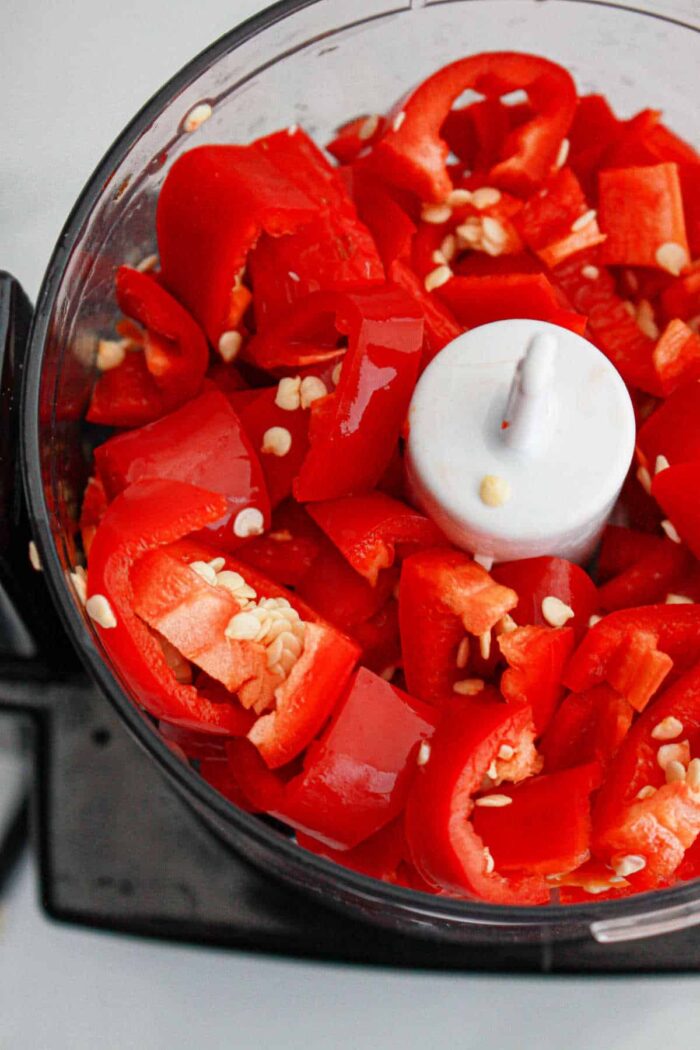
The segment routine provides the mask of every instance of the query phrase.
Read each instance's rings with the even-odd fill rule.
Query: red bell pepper
[[[315,838],[297,831],[296,839],[299,846],[313,853],[351,870],[388,882],[396,882],[398,871],[403,862],[408,849],[403,826],[403,820],[399,817],[350,850],[336,850]]]
[[[619,136],[623,123],[616,118],[607,101],[603,96],[593,94],[579,97],[569,135],[570,146],[568,162],[583,186],[587,197],[593,200],[597,191],[597,171],[607,147]]]
[[[334,137],[325,147],[326,151],[336,158],[341,165],[351,164],[363,150],[367,149],[382,133],[385,122],[384,116],[373,114],[364,114],[346,122],[337,128]]]
[[[637,443],[644,456],[652,474],[659,454],[665,456],[671,465],[677,465],[700,459],[700,428],[697,424],[700,414],[700,383],[691,383],[686,387],[682,387],[670,396],[667,401],[659,406],[639,430],[637,437]]]
[[[649,551],[627,568],[598,589],[599,609],[611,612],[621,609],[652,604],[663,601],[668,593],[677,591],[690,568],[690,555],[683,546],[659,537],[649,536],[653,544]]]
[[[591,831],[591,795],[601,784],[601,769],[596,761],[578,767],[527,779],[515,787],[499,787],[499,794],[511,800],[510,804],[498,807],[480,806],[478,798],[471,817],[474,830],[488,848],[499,872],[526,872],[544,875],[570,872],[590,857]]]
[[[501,677],[500,690],[507,701],[527,704],[531,709],[536,732],[540,734],[546,729],[564,692],[561,682],[561,674],[574,646],[574,630],[569,627],[558,628],[527,626],[500,635],[498,641],[501,652],[508,663],[508,668]]]
[[[414,300],[421,312],[424,323],[424,336],[421,369],[425,368],[432,358],[446,345],[463,332],[464,328],[436,297],[426,291],[423,283],[407,263],[398,258],[389,268],[389,275],[394,284],[400,287]]]
[[[511,131],[502,146],[499,162],[490,169],[489,177],[492,184],[518,192],[528,192],[548,174],[573,118],[576,102],[575,88],[572,79],[564,69],[542,58],[509,52],[496,52],[477,55],[451,63],[429,77],[396,106],[381,137],[372,148],[367,162],[384,178],[417,193],[423,200],[440,201],[446,198],[452,187],[446,167],[449,146],[440,136],[440,131],[456,99],[469,88],[491,99],[521,89],[525,90],[535,113],[532,119]]]
[[[658,375],[664,396],[668,396],[680,387],[700,379],[700,337],[681,319],[673,319],[667,326],[662,333],[653,352],[653,363]]]
[[[700,607],[692,605],[656,605],[612,613],[591,628],[573,656],[563,676],[563,683],[574,692],[581,692],[606,680],[638,710],[642,710],[674,664],[676,670],[686,669],[700,657]]]
[[[236,556],[264,576],[283,587],[298,587],[326,542],[324,536],[302,506],[291,500],[281,504],[273,514],[270,530],[263,535],[246,540],[236,551]]]
[[[607,684],[603,684],[581,693],[571,693],[565,697],[557,709],[538,746],[544,760],[544,770],[548,773],[596,761],[605,769],[629,730],[635,712],[629,703]]]
[[[399,616],[405,675],[409,691],[425,701],[439,701],[451,696],[455,680],[465,677],[465,671],[457,668],[457,652],[466,632],[478,636],[488,633],[498,621],[517,604],[517,596],[514,591],[495,582],[483,568],[463,553],[446,549],[435,549],[413,554],[403,562],[399,592]]]
[[[398,613],[398,603],[392,596],[379,611],[363,623],[355,625],[352,630],[353,638],[362,646],[362,664],[381,676],[386,676],[400,666],[402,661]]]
[[[354,677],[326,732],[308,752],[303,771],[287,785],[279,814],[286,822],[336,849],[350,849],[368,838],[398,816],[404,806],[410,785],[418,768],[416,760],[421,741],[430,739],[436,723],[436,712],[362,667]]]
[[[173,164],[160,191],[156,219],[162,281],[191,312],[216,347],[222,332],[231,328],[231,298],[250,250],[263,231],[273,236],[291,233],[318,214],[320,206],[290,180],[287,172],[254,146],[200,146],[188,151]],[[236,304],[235,314],[240,316],[240,306]]]
[[[594,811],[594,853],[609,863],[616,857],[630,855],[643,858],[645,867],[627,876],[636,889],[651,888],[673,875],[700,831],[700,792],[684,780],[668,783],[659,759],[659,748],[668,744],[668,738],[658,738],[658,727],[668,719],[675,719],[682,726],[675,741],[687,741],[691,758],[700,752],[700,667],[696,665],[670,687],[647,709],[630,730],[609,770]],[[647,797],[638,798],[639,792],[648,787],[656,790]]]
[[[101,481],[98,477],[92,476],[88,480],[84,491],[80,514],[80,530],[84,553],[88,558],[91,545],[97,528],[108,506],[108,501]]]
[[[398,571],[392,569],[381,571],[374,586],[356,571],[330,542],[324,539],[317,555],[307,572],[297,585],[297,592],[318,612],[341,630],[353,634],[356,626],[365,622],[378,613],[388,598],[398,579]]]
[[[391,461],[413,390],[420,360],[422,341],[422,320],[414,303],[400,289],[387,286],[356,293],[319,293],[306,299],[303,307],[309,311],[316,309],[319,315],[335,312],[337,330],[348,335],[349,347],[344,356],[339,381],[333,393],[312,403],[309,430],[310,447],[294,486],[294,496],[302,502],[329,499],[373,488]],[[251,343],[251,356],[256,360]]]
[[[466,106],[450,110],[440,130],[441,135],[447,143],[451,152],[455,154],[472,172],[487,172],[499,161],[506,138],[511,129],[510,108],[497,98],[486,98]]]
[[[245,406],[240,409],[240,420],[259,456],[271,505],[275,507],[291,495],[293,482],[299,471],[308,451],[309,413],[301,410],[289,411],[279,407],[276,402],[277,386],[255,391],[256,396],[250,398]],[[265,451],[265,433],[273,427],[278,427],[288,431],[291,437],[291,448],[283,455],[277,455],[273,452]]]
[[[652,486],[652,494],[676,529],[682,540],[686,542],[696,557],[700,557],[700,461],[674,465],[656,474]]]
[[[596,577],[603,583],[633,567],[648,555],[656,553],[664,541],[657,535],[618,525],[607,525],[603,534],[596,565]]]
[[[569,168],[563,168],[548,178],[541,189],[528,199],[513,220],[516,227],[525,242],[548,268],[553,268],[572,255],[601,243],[605,240],[605,234],[601,233],[594,215],[581,228],[577,228],[577,221],[589,212],[589,206],[577,178]]]
[[[373,587],[376,583],[380,571],[393,565],[397,554],[401,557],[418,549],[438,546],[443,540],[442,534],[432,521],[412,508],[379,492],[320,502],[309,507],[309,513],[355,570],[367,579]]]
[[[492,576],[499,583],[514,590],[518,596],[518,602],[510,614],[519,625],[531,625],[546,626],[548,622],[542,613],[542,601],[549,596],[556,597],[573,610],[574,615],[566,625],[573,627],[578,638],[586,630],[590,615],[596,611],[598,604],[597,590],[587,573],[577,565],[564,559],[543,556],[499,564],[493,567]]]
[[[137,481],[110,504],[97,530],[91,548],[88,572],[88,596],[101,595],[108,601],[117,622],[114,628],[96,627],[103,649],[134,698],[152,715],[185,727],[226,735],[232,732],[237,720],[228,705],[201,698],[194,687],[178,683],[168,666],[159,643],[135,613],[130,573],[133,566],[148,551],[153,550],[220,519],[226,511],[225,498],[180,482],[161,479]]]
[[[228,510],[223,520],[209,529],[211,541],[233,549],[243,541],[234,532],[235,517],[246,507],[255,507],[262,513],[266,528],[269,523],[269,500],[261,466],[250,440],[226,397],[218,389],[210,388],[174,412],[148,425],[113,437],[95,450],[95,465],[109,498],[113,498],[129,485],[148,476],[183,481],[226,497]]]
[[[152,421],[173,410],[199,392],[209,360],[208,347],[203,333],[189,314],[161,285],[152,275],[123,266],[117,270],[116,295],[118,304],[123,313],[143,326],[143,350],[130,350],[120,365],[101,374],[94,389],[86,418],[91,422],[119,426],[138,426]]]
[[[662,310],[668,322],[678,317],[687,322],[700,315],[700,267],[697,263],[693,263],[686,274],[669,283],[661,293],[660,298]],[[700,197],[700,188],[698,193]]]
[[[384,282],[384,269],[369,231],[360,220],[343,180],[308,136],[300,128],[290,135],[286,129],[258,140],[254,145],[304,193],[319,204],[319,212],[311,221],[295,232],[279,237],[263,234],[250,256],[249,265],[257,330],[261,330],[280,319],[294,302],[315,291]]]
[[[669,270],[657,253],[662,245],[671,243],[680,247],[686,259],[678,265],[678,272],[690,259],[685,227],[682,198],[677,165],[666,163],[650,167],[632,167],[601,171],[599,175],[599,216],[601,228],[607,236],[602,248],[601,257],[605,263],[654,267]]]
[[[586,317],[563,306],[554,289],[544,274],[520,273],[507,273],[488,276],[455,276],[437,290],[436,294],[463,326],[472,327],[514,317],[548,321],[576,332],[582,336],[586,325]]]
[[[407,212],[391,192],[391,188],[359,167],[353,167],[344,174],[360,217],[371,232],[384,265],[387,270],[396,259],[409,257],[412,239],[417,227]]]
[[[532,743],[534,733],[528,707],[501,704],[494,691],[487,691],[480,697],[450,703],[432,740],[429,759],[417,772],[406,808],[406,833],[413,863],[422,877],[444,893],[460,896],[471,895],[494,903],[527,904],[545,903],[550,895],[544,878],[538,875],[502,874],[494,869],[493,861],[471,820],[474,809],[474,795],[481,790],[484,778],[493,762],[500,771],[498,753],[505,746],[515,750],[518,768],[503,767],[504,777],[497,776],[497,781],[524,779],[539,767]]]

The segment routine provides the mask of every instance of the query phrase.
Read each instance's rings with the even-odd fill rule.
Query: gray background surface
[[[0,916],[0,1050],[101,1050],[247,1047],[395,1047],[403,1049],[441,1047],[594,1050],[654,1050],[668,1046],[698,1046],[700,987],[696,978],[569,979],[410,974],[274,960],[254,956],[149,943],[53,925],[38,910],[32,865],[23,863]],[[111,0],[0,0],[0,85],[3,89],[0,128],[0,267],[14,271],[34,298],[51,249],[67,212],[97,161],[127,120],[170,74],[211,40],[263,6],[256,0]],[[679,15],[692,11],[698,0],[676,0]]]

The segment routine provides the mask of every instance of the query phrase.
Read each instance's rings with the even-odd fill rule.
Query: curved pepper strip
[[[433,886],[448,894],[458,896],[471,895],[494,903],[509,904],[539,904],[548,902],[549,892],[545,878],[539,875],[502,874],[491,868],[492,862],[471,820],[474,806],[473,797],[480,791],[484,777],[504,744],[521,752],[521,768],[516,777],[524,780],[537,766],[531,741],[533,733],[530,711],[527,707],[503,704],[494,690],[485,690],[479,697],[450,702],[432,739],[429,759],[417,772],[406,808],[406,833],[413,863],[422,877]]]
[[[276,404],[277,386],[254,391],[247,404],[239,409],[240,419],[254,447],[258,450],[271,505],[275,507],[291,495],[294,480],[300,469],[308,450],[309,414],[305,411],[287,411]],[[291,434],[291,447],[285,455],[281,456],[264,451],[264,435],[271,427],[282,427]]]
[[[435,547],[446,541],[437,527],[431,520],[411,507],[379,492],[319,502],[308,507],[309,513],[353,568],[374,586],[381,570],[393,565],[399,548],[399,553],[408,554],[419,548]]]
[[[418,371],[423,335],[422,317],[414,302],[397,287],[383,286],[354,293],[319,293],[304,300],[301,306],[306,316],[334,314],[336,329],[347,335],[349,347],[344,356],[339,380],[334,392],[311,403],[309,431],[310,448],[294,485],[294,495],[300,501],[314,501],[339,497],[373,488],[391,461],[408,408]],[[271,359],[252,356],[255,340],[250,346],[251,358],[264,367],[271,367]]]
[[[273,236],[291,233],[317,215],[320,206],[294,184],[283,171],[254,146],[200,146],[183,154],[173,164],[160,191],[156,218],[158,246],[163,283],[192,313],[215,347],[222,333],[230,327],[231,297],[249,252],[263,231]]]
[[[307,572],[298,583],[297,592],[321,615],[340,629],[354,636],[356,628],[377,614],[389,597],[398,580],[398,569],[383,570],[374,587],[351,566],[338,550],[324,537],[316,557]]]
[[[683,321],[677,318],[670,321],[659,338],[653,352],[652,358],[664,396],[668,396],[678,388],[700,379],[700,337]]]
[[[500,689],[505,699],[511,702],[525,703],[531,708],[536,731],[540,735],[547,727],[563,694],[560,675],[574,647],[574,630],[570,627],[559,628],[526,626],[501,635],[498,640],[499,647],[509,666],[501,678]]]
[[[96,383],[86,418],[91,422],[119,426],[139,426],[150,422],[175,409],[200,391],[209,360],[209,351],[204,334],[190,315],[152,275],[124,266],[118,269],[116,279],[116,295],[118,304],[123,313],[143,326],[143,351],[128,351],[124,360],[120,365],[101,374]]]
[[[604,768],[608,765],[629,730],[634,714],[634,708],[608,684],[601,684],[581,693],[570,693],[560,704],[538,746],[543,757],[545,772],[552,772],[596,761]]]
[[[668,742],[653,737],[654,728],[665,719],[673,717],[681,723],[682,731],[675,742],[688,741],[690,758],[700,753],[700,665],[696,665],[670,687],[643,713],[630,730],[608,772],[594,811],[594,852],[608,863],[616,855],[638,855],[645,859],[646,867],[627,877],[636,889],[652,888],[671,877],[700,833],[700,792],[684,780],[668,784],[659,762],[659,748]],[[639,799],[637,794],[645,787],[656,788],[651,797]]]
[[[437,290],[436,294],[463,326],[470,328],[497,321],[518,317],[547,321],[583,335],[586,327],[586,317],[562,305],[560,296],[544,274],[538,273],[505,273],[486,276],[454,276]]]
[[[326,732],[308,751],[302,772],[288,783],[279,809],[274,815],[335,849],[352,849],[396,818],[403,809],[410,786],[418,768],[416,760],[420,744],[432,736],[437,720],[436,711],[398,689],[365,668],[360,668],[354,677]]]
[[[517,593],[495,582],[485,570],[465,554],[447,549],[434,549],[412,555],[403,562],[399,591],[399,616],[404,668],[408,689],[414,695],[428,702],[442,701],[451,695],[454,682],[466,674],[456,666],[457,651],[466,632],[479,636],[491,631],[492,627],[517,604]]]
[[[468,88],[483,94],[489,99],[524,88],[535,111],[533,118],[510,132],[503,143],[500,161],[491,168],[489,178],[492,183],[515,192],[528,192],[547,175],[557,156],[558,149],[572,122],[576,104],[575,86],[568,72],[556,64],[535,56],[510,52],[493,52],[476,55],[449,64],[425,80],[394,108],[383,136],[374,144],[367,164],[384,178],[413,191],[426,201],[443,201],[453,187],[446,166],[449,146],[440,136],[440,130],[457,98]]]
[[[150,714],[188,728],[227,735],[235,731],[236,717],[226,704],[214,703],[199,696],[195,687],[179,684],[170,670],[158,642],[133,610],[133,591],[130,579],[131,569],[142,555],[220,519],[226,511],[226,501],[222,496],[171,480],[152,479],[139,481],[127,489],[110,504],[97,530],[92,544],[88,572],[88,596],[103,595],[111,605],[117,624],[114,628],[95,627],[106,655],[131,693]]]

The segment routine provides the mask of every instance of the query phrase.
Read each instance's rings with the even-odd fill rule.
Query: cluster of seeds
[[[283,377],[278,384],[275,400],[277,407],[285,411],[307,410],[317,400],[328,395],[328,390],[325,384],[318,376],[299,377]],[[292,446],[292,434],[286,427],[274,426],[264,432],[260,451],[264,454],[282,457],[288,454]],[[333,380],[336,385],[339,378],[341,365],[339,363],[333,373]]]
[[[472,215],[455,228],[454,232],[446,235],[439,249],[432,254],[437,267],[425,276],[424,285],[427,291],[433,291],[449,281],[453,275],[450,264],[459,250],[481,251],[492,256],[503,255],[508,239],[507,229],[495,217],[488,215]],[[473,191],[462,188],[452,190],[444,202],[437,204],[424,204],[421,213],[422,222],[440,225],[449,221],[453,215],[453,209],[468,203],[479,212],[494,206],[501,200],[501,192],[494,187],[485,186]]]

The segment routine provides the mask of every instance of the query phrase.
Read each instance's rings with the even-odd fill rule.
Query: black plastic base
[[[396,935],[342,917],[313,904],[255,870],[225,847],[205,826],[161,776],[114,715],[110,707],[85,681],[28,685],[17,678],[0,685],[0,707],[8,703],[20,710],[33,709],[36,726],[36,789],[34,825],[39,852],[42,903],[48,913],[56,919],[133,934],[306,957],[404,967],[570,973],[696,971],[700,969],[700,932],[697,928],[681,934],[618,945],[600,945],[593,941],[538,946],[448,945]]]

